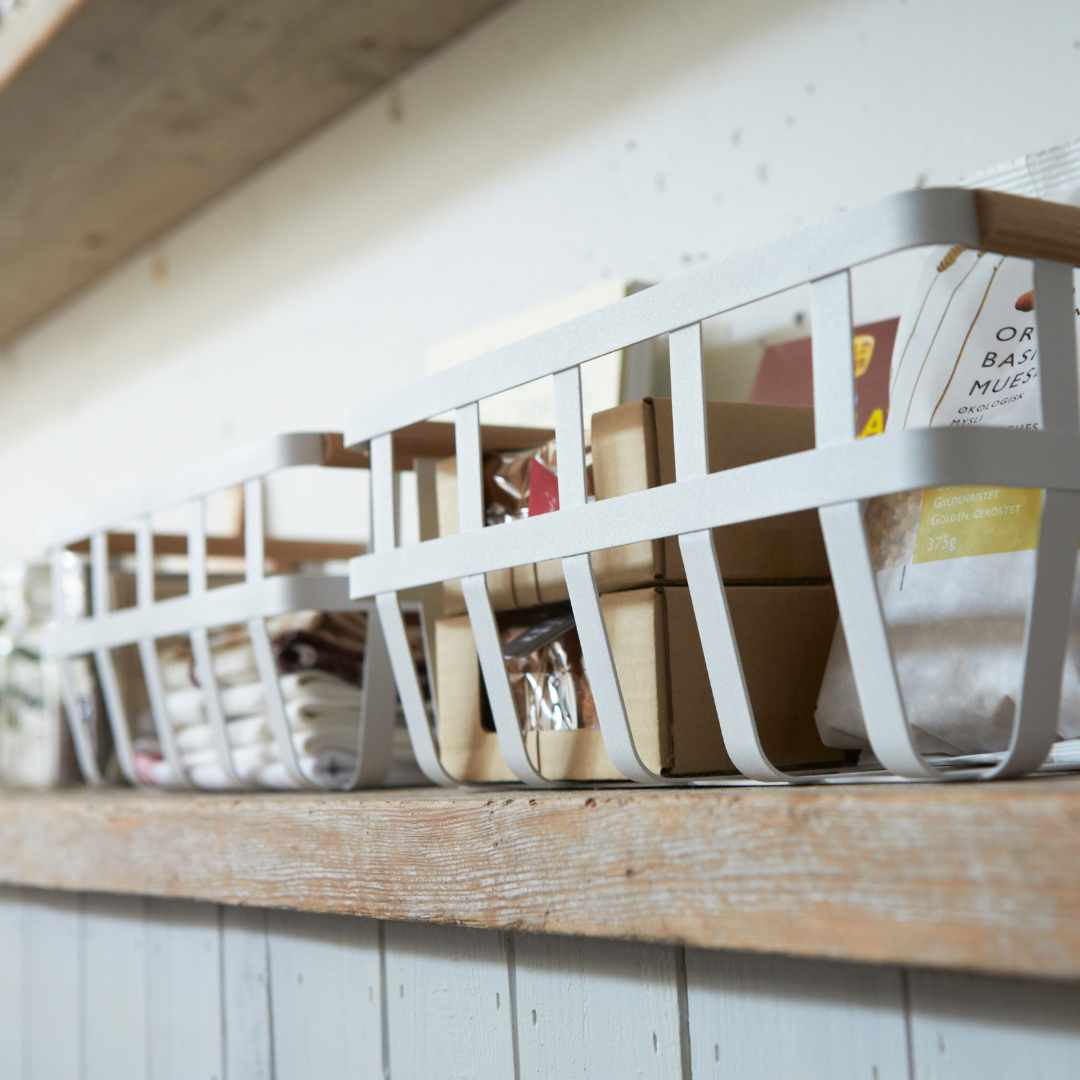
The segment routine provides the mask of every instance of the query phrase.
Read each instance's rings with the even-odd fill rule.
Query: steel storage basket
[[[636,751],[600,605],[590,552],[677,534],[726,751],[746,782],[837,780],[837,773],[792,775],[777,769],[764,754],[747,693],[711,534],[711,528],[817,508],[869,740],[877,758],[894,776],[923,779],[1012,777],[1039,768],[1055,739],[1080,528],[1080,437],[1072,268],[1080,259],[1080,209],[990,192],[945,188],[903,193],[751,252],[660,285],[350,410],[345,445],[371,445],[373,551],[350,560],[350,595],[376,602],[418,764],[433,782],[455,783],[442,766],[405,635],[399,592],[459,577],[502,755],[516,778],[531,786],[551,785],[530,762],[509,683],[485,572],[560,557],[607,754],[625,778],[648,785],[673,782],[647,768]],[[1025,625],[1021,690],[1010,747],[991,767],[943,770],[917,750],[905,712],[880,605],[860,505],[867,498],[925,487],[957,484],[996,484],[1044,490],[1034,583]],[[850,269],[905,249],[936,244],[959,245],[1034,260],[1044,430],[972,429],[909,430],[856,441]],[[710,474],[702,364],[701,320],[803,284],[811,289],[816,449]],[[587,502],[581,364],[663,334],[669,335],[676,482],[592,503]],[[560,510],[518,522],[485,528],[478,405],[483,399],[550,375],[554,383]],[[394,532],[394,432],[451,409],[455,414],[460,533],[402,548]]]
[[[232,788],[247,787],[234,765],[210,642],[211,629],[239,624],[246,626],[264,698],[266,715],[288,783],[301,788],[376,786],[383,782],[391,762],[397,694],[374,604],[349,600],[346,577],[315,573],[266,574],[266,558],[284,552],[312,559],[338,558],[358,546],[268,540],[264,535],[264,477],[293,466],[367,467],[367,456],[343,452],[340,435],[290,434],[278,436],[146,486],[55,524],[45,537],[53,568],[54,624],[48,638],[48,652],[58,660],[62,693],[81,769],[88,783],[104,781],[76,694],[72,666],[75,657],[93,657],[120,770],[127,781],[141,787],[130,725],[111,650],[137,645],[150,712],[162,754],[179,786],[193,786],[178,749],[174,725],[168,711],[157,641],[186,634],[218,765]],[[306,610],[365,612],[367,620],[355,769],[339,783],[317,784],[302,770],[291,735],[266,622],[269,618]],[[63,578],[68,548],[89,537],[91,613],[78,619],[64,613]],[[243,538],[206,537],[206,500],[214,493],[244,485]],[[110,611],[110,550],[133,550],[135,561],[135,606]],[[163,549],[187,555],[187,595],[155,599],[155,555]],[[207,558],[221,553],[243,556],[243,580],[208,588]],[[186,537],[153,536],[152,516],[187,503],[190,510]],[[436,453],[445,441],[437,430],[449,425],[424,425],[416,432],[420,453],[429,442]],[[134,521],[134,535],[109,531]],[[420,614],[422,606],[413,600],[406,608]],[[410,469],[416,462],[399,458],[399,464]]]

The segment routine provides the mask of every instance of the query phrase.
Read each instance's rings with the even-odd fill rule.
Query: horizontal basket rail
[[[357,543],[302,540],[289,540],[267,537],[264,544],[266,558],[272,562],[288,565],[305,562],[342,561],[363,553],[366,546]],[[242,536],[210,536],[206,537],[206,554],[211,557],[243,558],[245,554],[245,542]],[[188,538],[184,535],[154,533],[153,541],[153,555],[186,555],[188,551]],[[136,553],[136,534],[129,532],[108,532],[107,537],[107,552],[109,556],[132,555]],[[78,554],[90,554],[91,542],[87,539],[67,545],[67,549]]]
[[[316,433],[296,433],[276,436],[148,483],[84,510],[69,515],[46,527],[42,534],[43,545],[50,550],[81,541],[96,532],[113,529],[136,518],[157,513],[288,467],[323,464],[324,435]]]
[[[242,623],[251,618],[266,618],[289,612],[310,610],[329,611],[355,609],[358,603],[349,599],[346,579],[341,576],[300,575],[277,575],[213,588],[200,595],[184,595],[159,600],[152,605],[131,607],[110,612],[107,618],[87,618],[66,626],[53,626],[44,635],[45,647],[49,655],[65,657],[85,655],[99,649],[110,649],[133,643],[147,637],[158,639],[185,634],[195,629],[206,629]]]
[[[1080,430],[1071,268],[1080,262],[1080,209],[995,193],[957,189],[931,189],[898,195],[758,249],[665,283],[354,408],[347,418],[345,445],[369,443],[372,469],[373,552],[350,561],[350,595],[376,598],[417,758],[433,782],[453,784],[439,762],[435,735],[423,711],[398,603],[398,591],[460,577],[502,754],[515,777],[536,787],[550,783],[530,762],[510,690],[485,577],[487,571],[560,557],[607,754],[627,779],[655,784],[672,782],[646,768],[635,748],[602,615],[589,553],[599,549],[677,534],[725,747],[741,774],[763,782],[809,780],[782,773],[766,758],[756,731],[712,539],[713,527],[817,508],[868,734],[876,756],[897,775],[916,778],[1016,776],[1039,766],[1054,741],[1080,527]],[[1032,598],[1026,622],[1021,695],[1010,748],[996,768],[944,774],[916,750],[901,699],[862,521],[860,499],[916,488],[961,483],[993,483],[1045,489]],[[900,432],[856,442],[850,277],[852,267],[910,248],[936,244],[961,245],[1034,260],[1044,431],[945,429]],[[803,284],[811,289],[816,449],[713,474],[708,463],[700,323],[705,319]],[[663,334],[669,334],[676,465],[675,483],[590,504],[586,499],[580,364]],[[554,376],[560,510],[539,517],[485,528],[478,402],[545,376]],[[455,412],[460,534],[399,548],[394,527],[395,430],[447,411]]]
[[[112,529],[139,516],[150,515],[287,468],[301,466],[369,469],[370,461],[367,450],[346,449],[341,433],[289,433],[272,437],[145,484],[53,522],[44,528],[41,538],[45,549],[81,545],[93,532]],[[409,425],[396,436],[395,468],[408,471],[416,458],[443,458],[454,454],[454,425],[435,421],[424,421]],[[485,425],[482,434],[483,445],[503,449],[534,445],[554,437],[552,430]],[[234,554],[230,538],[208,537],[210,554]],[[223,542],[230,550],[212,550]],[[155,540],[155,551],[161,542],[160,537]]]
[[[1080,214],[1073,208],[1000,193],[951,188],[932,188],[898,194],[743,254],[648,288],[610,305],[389,393],[361,402],[348,411],[344,444],[352,449],[376,436],[409,428],[420,417],[432,417],[533,381],[792,288],[910,248],[939,244],[958,244],[1025,258],[1052,258],[1074,265],[1080,263]]]
[[[685,533],[929,486],[980,484],[1080,490],[1080,434],[999,429],[948,428],[904,431],[771,459],[494,527],[434,539],[350,559],[350,592],[355,598],[414,588],[433,582]]]

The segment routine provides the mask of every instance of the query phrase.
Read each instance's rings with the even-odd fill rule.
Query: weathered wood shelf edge
[[[831,788],[459,793],[433,789],[329,795],[180,795],[77,791],[0,797],[0,881],[10,885],[201,899],[217,902],[569,934],[1054,978],[1080,978],[1080,777],[1060,777],[990,785],[883,785]]]
[[[0,300],[0,341],[5,341],[313,132],[393,80],[501,6],[506,0],[402,0],[361,3],[335,0],[300,6],[287,0],[250,0],[226,5],[213,0],[36,0],[0,24],[0,260],[8,270]]]

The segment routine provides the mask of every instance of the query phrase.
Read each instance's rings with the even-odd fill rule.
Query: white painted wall
[[[612,275],[657,281],[896,190],[922,183],[948,183],[988,165],[1080,135],[1073,109],[1080,80],[1080,6],[1073,1],[937,0],[520,0],[371,101],[361,106],[0,351],[0,560],[35,553],[40,521],[162,472],[277,430],[339,428],[347,403],[418,377],[431,342]],[[857,316],[870,319],[899,312],[902,274],[885,273],[857,281]],[[712,328],[713,341],[739,341],[787,323],[799,306],[796,299]]]

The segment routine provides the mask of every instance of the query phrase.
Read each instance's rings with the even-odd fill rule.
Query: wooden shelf
[[[158,235],[505,2],[500,0],[329,0],[299,5],[293,0],[156,0],[33,0],[0,26],[0,264],[7,269],[0,299],[0,341],[26,325]]]
[[[27,886],[191,898],[230,903],[571,934],[1058,978],[1080,978],[1080,776],[983,785],[890,784],[823,788],[460,793],[430,789],[333,795],[221,795],[78,791],[0,797],[0,882]]]

